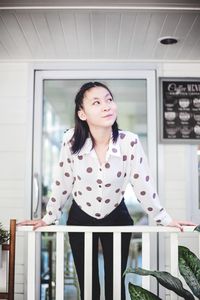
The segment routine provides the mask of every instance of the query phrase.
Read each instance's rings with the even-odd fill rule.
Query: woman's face
[[[86,121],[89,127],[103,127],[101,128],[111,127],[115,121],[117,117],[117,108],[116,104],[113,100],[111,95],[108,90],[103,87],[94,87],[85,92],[85,94],[83,100],[83,107],[82,109],[78,111],[78,115],[81,120]]]

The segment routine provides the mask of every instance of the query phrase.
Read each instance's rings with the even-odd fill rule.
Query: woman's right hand
[[[47,225],[42,219],[37,219],[39,220],[28,220],[22,221],[18,223],[17,222],[17,226],[33,226],[33,230],[35,230],[40,227],[44,226],[48,226]]]

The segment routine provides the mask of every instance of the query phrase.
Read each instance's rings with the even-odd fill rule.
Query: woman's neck
[[[112,132],[112,128],[90,128],[90,132],[93,137],[95,141],[95,144],[98,145],[108,145],[111,137]]]

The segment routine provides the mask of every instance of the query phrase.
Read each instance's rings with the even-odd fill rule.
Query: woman
[[[107,86],[98,82],[88,82],[81,87],[75,98],[75,128],[69,130],[65,133],[61,149],[60,158],[56,173],[51,197],[47,205],[47,213],[41,220],[20,222],[21,225],[34,225],[34,229],[53,223],[61,216],[62,209],[71,192],[73,196],[73,202],[69,213],[67,225],[110,226],[133,225],[132,220],[125,205],[123,196],[128,182],[130,182],[137,197],[146,212],[151,215],[158,224],[177,227],[182,231],[182,225],[195,225],[188,222],[180,222],[172,220],[160,203],[152,181],[146,158],[137,135],[130,132],[118,130],[117,120],[117,107],[111,92]],[[98,241],[101,241],[104,258],[105,274],[105,300],[113,300],[113,260],[112,256],[113,248],[113,237],[111,233],[94,233],[93,238],[93,267],[92,300],[100,300],[100,288],[98,274]],[[69,237],[80,286],[82,300],[84,299],[84,233],[69,233]],[[125,232],[122,236],[122,274],[126,267],[131,234]],[[125,300],[125,293],[124,280],[122,275],[122,282],[121,300]]]

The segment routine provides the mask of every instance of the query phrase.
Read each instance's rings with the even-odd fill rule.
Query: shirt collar
[[[119,142],[119,139],[114,143],[111,136],[111,138],[109,144],[109,146],[107,154],[113,156],[120,157],[121,154]],[[81,155],[88,154],[92,152],[92,141],[91,137],[88,137],[86,140],[84,145],[78,154],[79,156]]]

